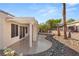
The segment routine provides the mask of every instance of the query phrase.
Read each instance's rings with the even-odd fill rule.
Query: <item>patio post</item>
[[[32,47],[32,24],[30,24],[30,30],[29,34],[30,32],[29,39],[29,46]]]

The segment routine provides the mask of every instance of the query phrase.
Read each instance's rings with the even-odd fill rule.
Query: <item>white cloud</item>
[[[73,8],[68,8],[67,10],[68,12],[77,10],[77,8],[75,7],[71,7]]]
[[[73,6],[77,4],[78,3],[69,3],[69,5]]]
[[[69,8],[70,7],[73,7],[77,5],[79,3],[68,3]]]
[[[46,9],[41,9],[37,12],[43,15],[41,16],[47,16],[51,14],[51,13],[54,14],[58,11],[57,10],[56,8],[44,8]]]
[[[77,9],[76,5],[78,4],[76,3],[70,3],[66,5],[68,6],[67,9],[68,12],[72,11],[76,11]]]

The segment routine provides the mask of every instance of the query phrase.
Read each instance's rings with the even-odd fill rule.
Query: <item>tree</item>
[[[63,3],[63,15],[64,27],[64,39],[67,39],[67,32],[66,34],[67,30],[66,19],[66,5],[67,4]]]
[[[47,25],[48,24],[42,23],[40,25],[39,23],[39,28],[40,32],[47,32],[49,28]]]
[[[53,28],[57,28],[57,24],[61,22],[61,19],[50,19],[48,20],[44,23],[39,24],[39,28],[40,32],[48,32],[48,30],[52,30]]]
[[[54,19],[48,19],[50,20],[46,21],[46,23],[50,30],[52,29],[53,21],[52,20]]]
[[[67,23],[71,23],[71,22],[75,21],[75,20],[71,18],[71,19],[68,20]]]
[[[50,20],[46,21],[47,26],[48,24],[49,30],[51,30],[54,28],[57,28],[57,24],[61,22],[61,19],[48,19]]]

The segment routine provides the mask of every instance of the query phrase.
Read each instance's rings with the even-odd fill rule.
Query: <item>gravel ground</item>
[[[53,38],[51,35],[47,35],[46,39],[52,42],[52,47],[46,51],[43,52],[38,54],[30,55],[33,56],[78,56],[79,54],[79,53],[78,53],[70,48],[61,43]]]

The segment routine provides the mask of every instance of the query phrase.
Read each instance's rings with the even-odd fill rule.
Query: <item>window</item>
[[[24,37],[25,37],[26,29],[26,27],[20,26],[20,39]]]
[[[25,27],[25,30],[27,34],[27,27]]]
[[[15,25],[13,24],[11,24],[11,37],[15,37]]]
[[[20,39],[21,39],[23,34],[22,33],[22,26],[20,26]]]
[[[18,36],[18,25],[14,24],[11,24],[11,38]]]
[[[23,27],[23,38],[25,35],[25,27]]]
[[[18,25],[16,25],[16,36],[18,36]]]

